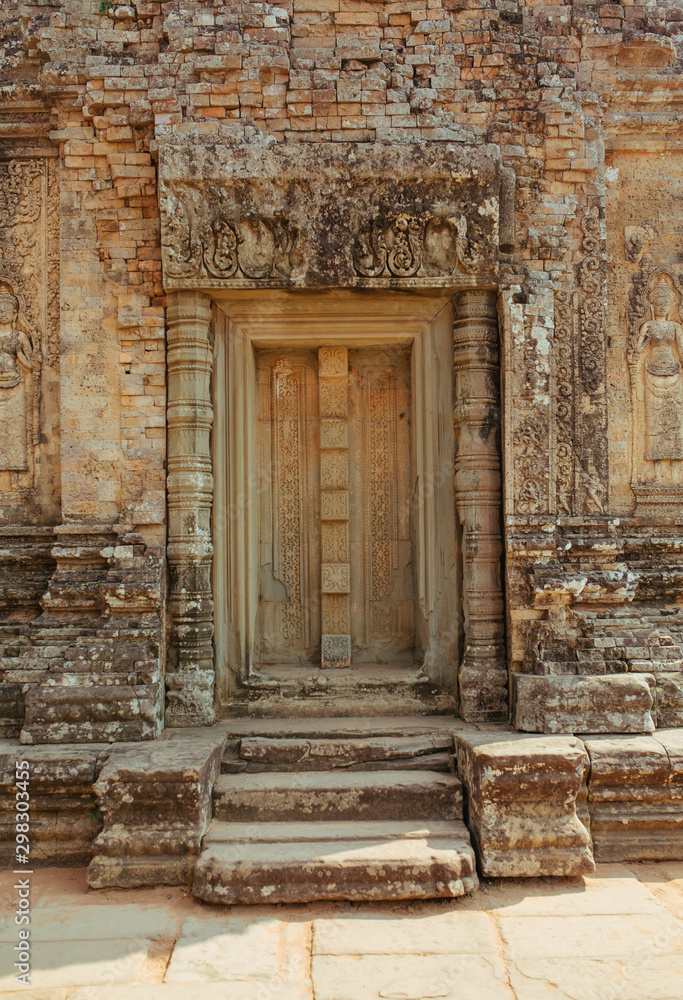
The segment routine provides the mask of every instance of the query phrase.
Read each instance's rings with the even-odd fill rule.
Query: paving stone
[[[657,952],[672,954],[683,951],[683,925],[663,909],[657,916],[648,913],[634,914],[565,915],[558,917],[549,915],[524,917],[501,914],[496,915],[502,938],[509,950],[509,956],[515,960],[521,957],[535,960],[545,960],[577,957],[604,960]]]
[[[68,996],[68,1000],[314,1000],[310,985],[304,982],[268,982],[255,985],[254,980],[230,980],[227,986],[225,982],[201,982],[177,984],[163,983],[165,984],[133,983],[126,986],[85,987],[71,991]],[[19,1000],[19,996],[12,994],[12,1000]]]
[[[313,943],[312,950],[314,955],[364,955],[469,954],[480,955],[497,953],[498,943],[493,920],[487,913],[468,910],[464,912],[455,911],[424,915],[386,916],[376,913],[360,913],[338,918],[318,919],[313,922]]]
[[[52,942],[37,942],[31,953],[31,987],[36,988],[49,988],[67,986],[126,983],[135,980],[144,963],[150,941],[138,938],[134,940],[79,940]],[[15,989],[14,974],[6,973],[0,977],[0,991]]]
[[[114,906],[103,903],[91,903],[77,910],[72,905],[68,906],[62,901],[33,908],[34,921],[31,926],[31,942],[61,942],[91,940],[128,940],[132,938],[155,938],[171,933],[178,923],[158,907],[119,903]],[[0,919],[0,941],[15,943],[17,928],[12,915]]]
[[[308,928],[305,924],[283,921],[275,917],[258,917],[251,921],[227,916],[220,912],[206,917],[190,917],[184,922],[164,979],[168,983],[253,981],[258,982],[290,982],[297,989],[307,977],[308,961]]]
[[[597,864],[595,872],[579,878],[560,878],[535,883],[533,893],[529,893],[529,882],[525,879],[501,879],[487,885],[487,903],[494,908],[495,914],[525,916],[573,916],[630,913],[648,915],[661,918],[663,914],[662,906],[648,886],[640,883],[628,867],[614,864]]]
[[[507,984],[500,959],[493,955],[462,954],[452,955],[408,955],[314,956],[312,964],[312,978],[316,1000],[483,1000],[516,1000]]]
[[[617,960],[576,956],[570,959],[558,957],[546,960],[519,959],[509,964],[510,982],[516,996],[528,1000],[548,1000],[549,995],[555,1000],[583,1000],[589,998],[597,1000],[679,1000],[681,993],[681,956],[650,956],[640,948],[636,957],[622,957]]]

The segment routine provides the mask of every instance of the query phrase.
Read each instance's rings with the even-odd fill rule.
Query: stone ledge
[[[26,760],[30,766],[29,790],[30,798],[30,861],[32,865],[47,864],[84,864],[92,857],[92,842],[101,826],[93,784],[108,748],[106,744],[47,746],[23,746],[16,740],[0,741],[0,859],[10,864],[14,856],[15,832],[14,826],[15,784],[15,762]]]
[[[535,733],[652,733],[655,728],[651,712],[654,704],[655,677],[641,672],[607,676],[543,675],[513,674],[511,678],[511,690],[513,709],[513,723],[520,731]]]

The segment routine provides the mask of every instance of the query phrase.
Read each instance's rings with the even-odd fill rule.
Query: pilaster
[[[499,402],[499,343],[495,291],[466,289],[457,298],[454,331],[455,405],[454,414],[456,441],[455,479],[456,504],[463,535],[463,596],[465,623],[464,651],[459,673],[460,711],[463,718],[469,721],[505,718],[507,714],[507,674],[504,643],[504,613],[502,589],[501,495],[501,478],[499,448],[500,409]]]
[[[213,485],[210,439],[213,417],[210,389],[212,365],[211,299],[198,291],[177,291],[169,294],[167,314],[168,346],[168,492],[169,531],[167,551],[170,575],[169,614],[169,645],[166,726],[192,726],[213,724],[214,719],[213,608],[211,580],[212,555],[211,516]]]

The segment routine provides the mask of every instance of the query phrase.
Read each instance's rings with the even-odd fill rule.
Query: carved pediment
[[[304,144],[293,145],[167,146],[160,150],[160,177],[164,279],[166,289],[188,288],[322,286],[435,287],[492,275],[497,268],[500,173],[499,157],[493,147],[461,148],[443,142],[418,145]]]

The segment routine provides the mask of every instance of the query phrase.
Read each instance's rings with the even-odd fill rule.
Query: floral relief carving
[[[555,294],[555,419],[556,447],[556,495],[557,513],[569,516],[573,511],[575,467],[574,418],[574,397],[573,298],[571,293],[563,290]]]
[[[516,482],[517,508],[520,514],[531,514],[542,513],[545,505],[544,498],[547,491],[547,450],[548,428],[545,418],[530,412],[514,433]]]
[[[350,589],[350,568],[348,563],[323,563],[321,566],[321,575],[322,585],[321,589],[323,594],[348,594]]]
[[[600,248],[600,228],[599,221],[593,214],[585,214],[581,222],[583,234],[581,248],[585,255],[579,269],[579,285],[583,293],[580,310],[581,326],[581,340],[580,361],[582,382],[586,392],[595,394],[604,384],[604,315],[602,299],[602,282]]]
[[[445,276],[477,268],[487,252],[476,239],[468,238],[468,224],[464,216],[441,217],[437,216],[420,217],[401,214],[392,219],[374,219],[358,233],[353,246],[353,261],[356,272],[363,277],[391,276],[404,278],[413,277],[421,273],[430,276]]]

